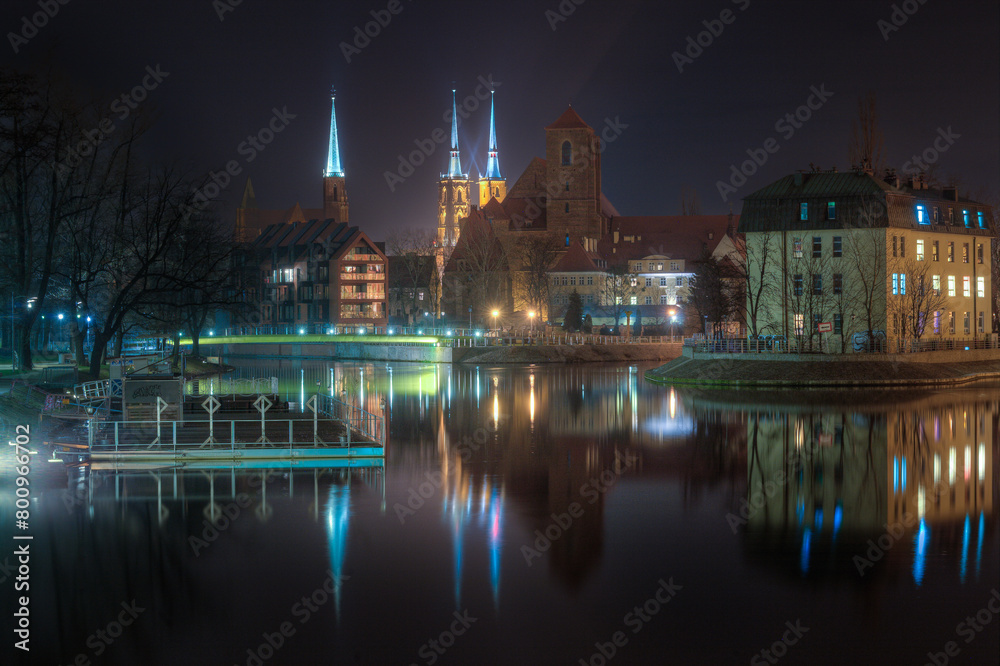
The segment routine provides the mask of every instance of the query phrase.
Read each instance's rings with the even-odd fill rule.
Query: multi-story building
[[[306,223],[280,224],[268,226],[253,242],[260,262],[262,289],[260,297],[262,323],[301,327],[310,331],[325,330],[330,327],[359,328],[385,327],[387,320],[386,297],[386,257],[376,245],[356,227],[332,220],[313,220]]]
[[[852,172],[809,172],[789,175],[746,197],[738,230],[745,235],[750,291],[760,303],[747,302],[748,317],[756,317],[757,330],[797,339],[802,347],[838,352],[884,345],[896,350],[915,340],[972,340],[990,335],[993,317],[990,243],[995,234],[991,207],[960,196],[955,186],[932,190],[918,177],[904,185],[890,172],[884,180],[858,169]]]

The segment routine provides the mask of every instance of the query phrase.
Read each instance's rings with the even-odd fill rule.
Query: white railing
[[[185,395],[200,396],[214,395],[219,396],[248,396],[265,394],[270,395],[275,395],[279,393],[279,381],[277,377],[267,377],[263,378],[234,378],[212,379],[190,379],[185,382]]]
[[[351,443],[351,431],[362,438],[381,446],[385,446],[385,421],[383,417],[371,413],[357,406],[343,402],[326,394],[317,394],[317,411],[321,414],[345,423],[347,427],[348,443]]]

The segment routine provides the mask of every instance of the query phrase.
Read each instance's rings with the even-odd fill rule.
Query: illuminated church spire
[[[453,113],[451,135],[451,148],[449,166],[447,177],[452,178],[459,178],[463,177],[460,162],[458,138],[458,118],[457,113],[456,90],[453,88]]]
[[[340,158],[336,116],[334,100],[335,100],[335,89],[331,89],[331,121],[329,143],[328,160],[325,172],[325,177],[344,177]]]
[[[495,126],[494,104],[493,97],[494,91],[491,91],[491,107],[490,130],[488,155],[488,159],[486,173],[486,177],[492,179],[498,179],[502,178],[499,168]]]

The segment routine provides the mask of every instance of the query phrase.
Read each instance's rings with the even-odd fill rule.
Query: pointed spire
[[[240,207],[246,209],[253,208],[257,208],[254,190],[249,175],[246,182],[245,188]]]
[[[497,179],[502,178],[499,168],[497,143],[496,140],[495,123],[494,104],[493,99],[494,91],[491,90],[491,109],[490,132],[487,169],[486,178]]]
[[[449,164],[449,168],[446,175],[450,178],[460,178],[464,176],[461,170],[458,141],[458,124],[456,92],[453,88],[453,112],[451,136],[451,148]]]
[[[331,123],[329,145],[328,160],[326,169],[324,173],[325,177],[345,177],[341,165],[335,108],[334,102],[335,98],[335,89],[331,88]]]

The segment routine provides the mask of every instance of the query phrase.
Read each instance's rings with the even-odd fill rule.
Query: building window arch
[[[562,166],[569,166],[571,163],[572,153],[572,149],[571,142],[567,140],[562,143],[561,150],[561,160]]]

